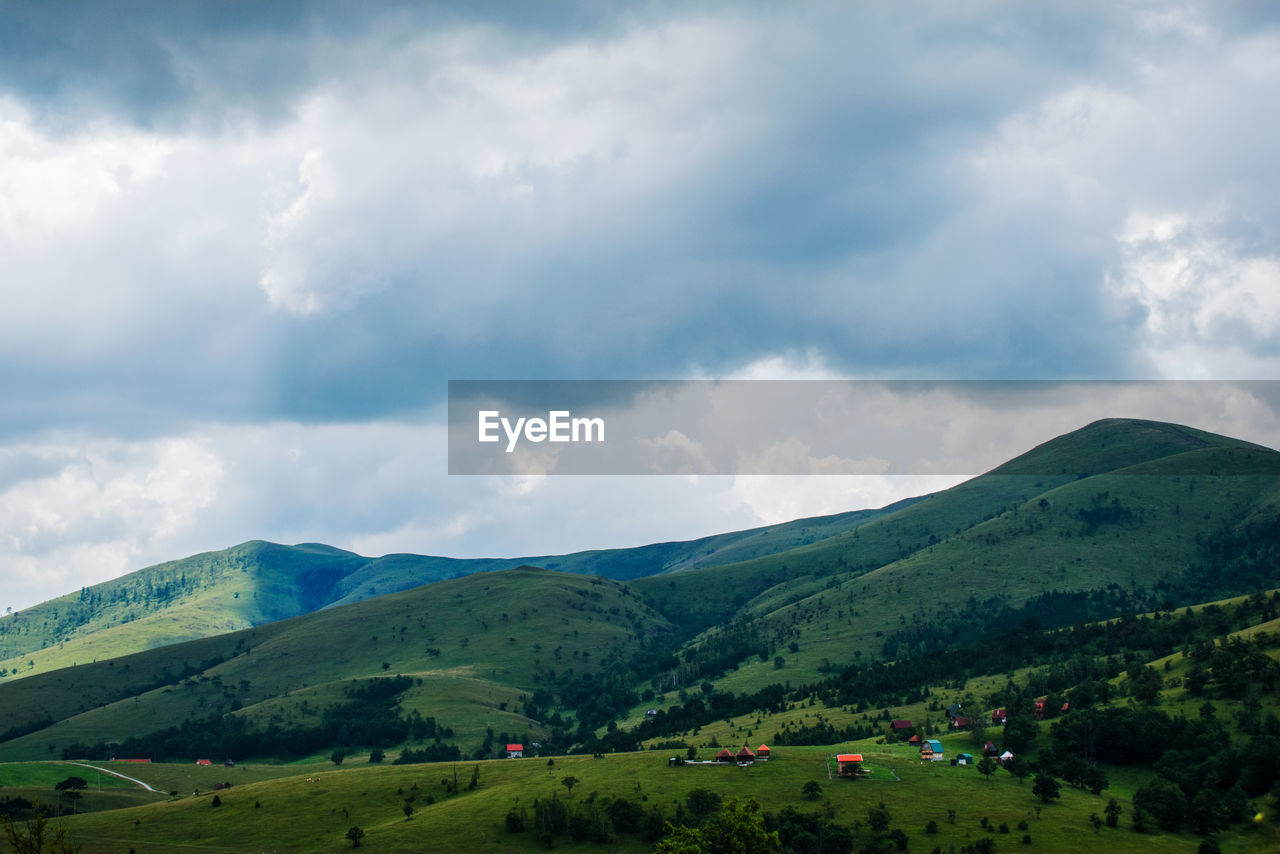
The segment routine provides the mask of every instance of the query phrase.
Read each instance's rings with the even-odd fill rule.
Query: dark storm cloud
[[[420,412],[440,401],[448,378],[562,377],[649,378],[728,373],[772,354],[814,352],[833,370],[865,376],[1110,377],[1153,373],[1144,328],[1159,311],[1191,312],[1196,295],[1171,298],[1127,285],[1125,266],[1148,257],[1115,241],[1135,207],[1192,209],[1228,187],[1236,223],[1217,230],[1251,237],[1251,254],[1268,259],[1277,246],[1266,226],[1276,177],[1265,156],[1276,131],[1255,109],[1276,80],[1267,67],[1233,89],[1231,50],[1266,38],[1266,8],[981,3],[960,5],[564,4],[159,3],[7,3],[0,80],[34,134],[33,160],[89,162],[77,182],[109,186],[91,206],[74,183],[44,233],[59,249],[36,250],[24,232],[8,239],[25,275],[11,302],[33,337],[0,345],[3,389],[14,406],[5,432],[96,423],[118,435],[158,432],[205,420],[355,420]],[[1208,140],[1159,123],[1169,100],[1158,77],[1197,82],[1190,100],[1229,124],[1257,118],[1222,157]],[[1265,355],[1268,330],[1229,313],[1197,327],[1205,341],[1245,340]],[[154,143],[154,157],[98,165],[102,136],[126,152]],[[62,221],[85,206],[87,222]]]
[[[510,0],[464,3],[387,0],[374,4],[350,0],[255,2],[251,0],[126,0],[103,4],[90,0],[3,0],[0,63],[0,90],[42,105],[43,118],[64,130],[76,121],[110,112],[149,127],[220,119],[219,111],[246,111],[268,121],[287,113],[293,99],[327,76],[339,76],[425,30],[494,24],[532,41],[608,27],[617,10],[593,1],[533,4]]]

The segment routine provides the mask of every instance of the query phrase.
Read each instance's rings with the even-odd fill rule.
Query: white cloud
[[[1196,215],[1181,211],[1164,213],[1138,212],[1130,216],[1118,237],[1123,249],[1121,270],[1111,284],[1117,294],[1140,305],[1144,313],[1143,332],[1153,360],[1165,375],[1210,378],[1232,370],[1236,378],[1273,378],[1280,363],[1280,295],[1280,255],[1255,255],[1237,241],[1224,236],[1215,213]],[[1227,369],[1223,361],[1236,365]]]
[[[60,442],[21,446],[16,450],[56,464],[56,471],[14,481],[0,493],[0,576],[9,595],[23,603],[108,579],[138,567],[136,562],[160,554],[170,555],[199,524],[202,512],[216,500],[224,474],[222,463],[202,439],[195,437],[132,443],[98,440],[71,445]]]

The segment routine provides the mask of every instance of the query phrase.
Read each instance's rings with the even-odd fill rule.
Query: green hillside
[[[793,548],[869,522],[917,499],[910,499],[880,510],[855,511],[685,541],[662,543],[628,549],[595,550],[567,555],[494,559],[462,559],[404,554],[370,558],[320,544],[287,546],[255,541],[154,566],[0,618],[0,681],[49,671],[256,626],[437,581],[532,564],[559,571],[624,579],[703,566],[713,566]]]
[[[848,532],[801,548],[734,565],[635,580],[631,584],[652,606],[689,630],[706,632],[683,652],[674,685],[716,676],[734,656],[727,684],[742,688],[776,681],[779,654],[791,680],[810,680],[854,654],[893,659],[903,654],[952,645],[1030,606],[1036,619],[1059,623],[1077,618],[1057,606],[1064,595],[1114,587],[1105,613],[1095,610],[1078,616],[1089,618],[1148,608],[1165,601],[1187,603],[1272,586],[1277,578],[1276,550],[1280,547],[1280,453],[1186,428],[1142,422],[1106,421],[1049,442],[999,468]]]
[[[244,606],[227,584],[266,572],[228,559],[203,588],[235,607],[313,609],[299,616],[0,683],[0,762],[129,756],[187,763],[154,767],[176,781],[195,758],[249,760],[252,769],[216,809],[206,795],[71,817],[69,823],[87,844],[269,846],[284,850],[337,850],[354,823],[381,844],[413,848],[422,832],[446,848],[466,838],[468,850],[528,850],[545,844],[530,830],[507,832],[506,815],[557,792],[578,824],[552,833],[557,848],[648,850],[666,821],[690,822],[686,797],[705,780],[721,795],[754,795],[788,834],[803,824],[866,850],[900,844],[868,824],[881,801],[913,846],[971,848],[986,838],[1002,851],[1031,836],[1033,850],[1074,851],[1093,833],[1122,850],[1197,850],[1203,835],[1219,833],[1226,851],[1271,850],[1275,841],[1272,746],[1280,734],[1280,595],[1280,453],[1175,425],[1109,419],[1060,437],[953,489],[877,511],[811,520],[694,543],[568,556],[548,568],[495,569],[338,605],[344,597],[412,575],[414,555],[371,560],[322,546],[255,546],[277,564],[292,562],[291,582],[260,587]],[[1062,797],[1042,804],[1005,771],[983,781],[975,769],[922,764],[888,725],[901,717],[957,754],[992,739],[1035,761],[1034,773],[1062,780]],[[667,768],[667,757],[765,742],[784,749],[768,768]],[[864,753],[873,772],[865,781],[821,780],[836,746]],[[509,740],[566,759],[489,762]],[[578,573],[610,563],[621,576],[647,565],[654,573],[622,581]],[[976,716],[971,730],[953,731],[944,711],[954,703]],[[449,792],[453,768],[480,769],[478,786]],[[1122,828],[1093,825],[1112,797],[1127,818]],[[178,620],[197,595],[150,616]],[[810,780],[822,784],[821,811],[800,792]],[[996,706],[1015,710],[1007,728],[989,726]],[[79,641],[106,643],[114,626]],[[307,825],[283,840],[279,823]],[[1036,701],[1047,709],[1043,723],[1030,718]],[[1089,790],[1102,777],[1111,781],[1104,795]],[[295,777],[279,761],[303,763]],[[559,786],[567,773],[584,789]],[[891,786],[866,798],[860,788]]]
[[[584,678],[670,634],[671,627],[616,581],[525,568],[469,576],[263,626],[30,677],[0,686],[8,723],[17,730],[33,730],[0,742],[0,759],[54,759],[71,744],[124,743],[128,738],[212,715],[229,714],[261,728],[315,728],[323,711],[361,681],[392,675],[412,677],[398,700],[399,710],[450,723],[451,739],[469,754],[480,749],[487,730],[547,735],[549,726],[524,714],[544,680]]]
[[[706,804],[713,823],[724,800],[749,798],[760,804],[765,828],[779,833],[786,851],[938,849],[1072,851],[1094,843],[1122,852],[1200,851],[1209,837],[1225,852],[1272,852],[1280,838],[1276,817],[1280,802],[1264,795],[1276,772],[1257,746],[1280,734],[1275,687],[1280,678],[1280,635],[1272,634],[1280,596],[1274,591],[1170,612],[1163,611],[1060,631],[1023,634],[1024,645],[989,644],[955,653],[977,675],[940,683],[923,678],[918,700],[859,710],[824,686],[795,690],[779,707],[719,715],[655,749],[587,756],[377,767],[365,763],[296,767],[253,764],[232,769],[185,765],[101,765],[182,795],[168,800],[142,796],[62,820],[86,852],[196,847],[235,850],[336,851],[349,849],[347,831],[359,826],[370,849],[508,851],[649,851],[670,822],[700,827],[699,804]],[[980,754],[986,739],[1036,759],[1024,779],[1012,773],[1014,766],[982,768],[921,761],[919,750],[890,735],[888,718],[906,718],[943,745],[946,755]],[[671,755],[706,760],[721,746],[759,745],[772,744],[772,759],[748,766],[688,764],[671,768]],[[0,765],[0,781],[45,786],[76,766]],[[1096,759],[1060,750],[1110,716],[1126,725],[1097,731]],[[1246,641],[1273,661],[1268,671],[1243,686],[1230,672],[1256,655]],[[1155,726],[1186,728],[1187,738],[1156,745],[1130,726]],[[861,779],[839,779],[833,754],[855,752],[863,756]],[[550,800],[564,809],[562,822],[539,838],[537,816]],[[988,709],[999,706],[1021,715],[1018,729],[985,726]],[[979,718],[979,727],[954,729],[943,713],[954,704]],[[1055,712],[1042,722],[1030,718],[1030,700],[1046,690]],[[1157,795],[1186,799],[1180,812],[1146,813]],[[1000,666],[1030,651],[1039,663],[1005,673]],[[1059,784],[1056,797],[1037,796],[1044,776]],[[1205,683],[1190,686],[1196,667],[1208,668]],[[833,848],[808,848],[817,834]],[[1149,658],[1170,644],[1182,652]],[[826,732],[833,735],[827,743],[808,743]],[[235,785],[214,793],[214,782]],[[1114,662],[1117,651],[1132,661]],[[1055,711],[1067,699],[1070,712]]]

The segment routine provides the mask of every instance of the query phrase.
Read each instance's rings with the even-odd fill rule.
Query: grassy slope
[[[661,608],[732,615],[736,608],[761,618],[781,646],[795,640],[799,653],[784,651],[786,668],[780,675],[770,664],[750,660],[718,683],[737,692],[785,679],[798,683],[818,678],[824,662],[845,663],[856,650],[877,654],[885,636],[909,621],[928,620],[974,597],[1005,596],[1012,603],[1045,590],[1148,582],[1185,566],[1199,535],[1277,506],[1274,476],[1224,476],[1220,472],[1267,470],[1280,454],[1223,437],[1147,422],[1101,422],[1037,448],[989,475],[881,514],[867,514],[855,530],[773,556],[731,565],[670,573],[629,583]],[[281,623],[114,662],[104,662],[0,685],[10,722],[21,723],[49,714],[63,722],[52,731],[7,743],[4,749],[45,758],[50,744],[118,737],[121,720],[130,720],[134,732],[244,704],[244,714],[282,721],[302,720],[306,700],[314,713],[319,685],[396,671],[458,681],[416,699],[416,707],[471,734],[493,724],[496,729],[541,731],[514,712],[534,668],[583,666],[578,654],[598,650],[590,614],[574,613],[570,630],[520,616],[526,600],[546,595],[540,582],[570,583],[563,574],[524,574],[532,584],[512,597],[505,623],[486,588],[500,575],[442,584],[323,612],[312,621]],[[159,681],[164,671],[215,657],[231,658],[181,688],[157,688],[135,699],[139,687]],[[1135,516],[1087,533],[1077,513],[1115,498]],[[1081,470],[1126,465],[1129,469],[1080,478]],[[328,547],[309,547],[321,556],[348,559]],[[478,720],[463,724],[466,709],[480,711]],[[1055,474],[1005,474],[1035,470],[1060,470]],[[425,656],[427,646],[441,650],[439,658]]]
[[[925,550],[936,556],[947,554],[954,538],[988,537],[999,525],[974,534],[975,529],[1057,489],[1088,483],[1083,492],[1072,493],[1077,499],[1119,487],[1099,478],[1115,472],[1160,473],[1170,478],[1196,474],[1253,472],[1251,489],[1256,495],[1258,484],[1275,484],[1274,475],[1280,471],[1280,453],[1259,446],[1173,424],[1109,418],[1047,442],[984,475],[896,510],[855,529],[803,547],[747,561],[694,572],[638,579],[631,584],[660,610],[673,616],[687,614],[692,623],[712,624],[735,612],[767,613],[826,588],[834,578],[842,581],[903,561]],[[1210,506],[1208,510],[1220,525],[1239,507]],[[1003,586],[1003,579],[996,579],[992,586]]]
[[[761,742],[770,743],[775,733],[786,727],[810,726],[826,722],[837,728],[874,721],[886,711],[891,718],[907,718],[921,728],[931,726],[942,733],[948,726],[943,710],[951,703],[959,703],[968,710],[978,707],[985,713],[981,698],[1004,686],[1008,679],[1024,684],[1032,668],[1027,667],[1010,674],[989,674],[968,679],[959,687],[936,686],[930,689],[928,701],[858,712],[851,707],[836,708],[814,707],[796,704],[781,712],[755,712],[710,723],[685,736],[687,743],[707,749],[713,740],[722,745],[757,747]],[[712,682],[718,690],[743,691],[786,680],[798,685],[808,680],[794,678],[798,668],[787,667],[779,671],[769,665],[769,676],[758,679],[754,676],[743,677],[744,668]],[[1171,685],[1161,691],[1158,706],[1172,715],[1196,717],[1205,698],[1192,698],[1179,686]],[[619,728],[632,729],[644,719],[645,711],[650,708],[665,709],[680,702],[677,694],[673,692],[654,701],[638,704],[618,724]],[[1190,662],[1179,653],[1148,662],[1169,682],[1181,679],[1190,668]],[[1251,637],[1262,631],[1270,631],[1280,638],[1280,618],[1231,633],[1225,637]],[[1237,596],[1189,607],[1197,613],[1207,607],[1238,604],[1247,597]],[[1280,714],[1280,698],[1263,698],[1263,710]],[[965,735],[953,734],[946,737],[962,743],[967,739]],[[1111,681],[1122,686],[1127,677],[1121,676]],[[1274,657],[1280,657],[1280,646],[1268,652]],[[1280,590],[1261,591],[1268,596],[1278,594]],[[645,746],[653,745],[665,738],[646,741]],[[1164,668],[1166,660],[1170,663],[1169,671]]]
[[[299,581],[313,575],[349,573],[369,559],[326,546],[306,544],[290,548],[256,540],[222,551],[205,553],[151,567],[33,607],[0,621],[0,668],[16,669],[21,676],[230,631],[298,615],[316,607]]]
[[[853,531],[807,547],[741,564],[630,582],[659,609],[675,617],[703,607],[723,618],[737,614],[760,618],[764,636],[799,644],[798,655],[779,649],[786,660],[786,678],[798,683],[819,678],[824,660],[841,664],[855,651],[879,656],[884,639],[900,628],[945,616],[971,600],[999,599],[1014,607],[1043,592],[1082,590],[1116,584],[1149,586],[1185,572],[1199,554],[1199,540],[1224,528],[1280,513],[1280,454],[1258,446],[1166,425],[1135,424],[1139,437],[1154,431],[1155,441],[1125,442],[1125,425],[1104,422],[1092,458],[1079,449],[1085,429],[1040,447],[996,470]],[[721,683],[735,691],[752,690],[780,679],[772,664],[750,659]],[[1115,522],[1090,525],[1080,517],[1116,501],[1130,515]],[[1070,473],[1074,468],[1124,466],[1084,477]],[[1006,473],[1065,469],[1057,474]]]
[[[340,698],[340,682],[396,673],[423,677],[423,685],[409,693],[404,705],[453,725],[467,750],[475,750],[487,725],[497,730],[532,728],[534,724],[514,712],[521,694],[535,689],[534,673],[543,668],[594,670],[610,651],[631,649],[645,636],[669,627],[618,582],[531,569],[469,576],[257,628],[0,685],[0,700],[16,722],[52,715],[58,724],[0,745],[0,758],[44,758],[73,742],[117,741],[194,717],[229,711],[234,701],[245,707],[238,714],[284,722],[305,721],[304,700],[312,710]],[[173,667],[209,659],[215,650],[226,659],[184,679],[130,697],[117,683],[122,673],[152,676],[163,661]]]
[[[162,564],[40,604],[0,620],[0,680],[21,677],[259,625],[455,577],[533,564],[566,572],[624,579],[700,566],[713,566],[801,546],[870,521],[916,499],[909,499],[881,510],[854,511],[679,542],[533,558],[461,559],[405,554],[368,558],[318,543],[287,546],[255,541]]]
[[[459,764],[463,793],[447,799],[439,780],[453,773],[450,765],[344,769],[296,776],[242,785],[220,794],[223,806],[212,808],[209,794],[117,812],[78,816],[65,820],[77,842],[85,844],[85,853],[193,845],[231,850],[340,851],[351,848],[343,834],[354,824],[366,829],[365,847],[386,851],[436,850],[493,852],[541,850],[531,833],[508,834],[502,822],[508,809],[556,794],[573,806],[595,794],[641,800],[670,814],[692,788],[709,788],[725,796],[755,797],[771,812],[789,805],[805,812],[830,808],[836,821],[849,825],[866,819],[867,810],[881,801],[911,840],[912,850],[965,845],[986,834],[979,821],[986,816],[994,826],[1027,821],[1036,852],[1073,852],[1100,843],[1115,851],[1196,851],[1200,839],[1189,834],[1142,836],[1122,827],[1095,836],[1087,821],[1090,813],[1101,813],[1110,792],[1098,797],[1064,787],[1061,802],[1042,807],[1038,817],[1030,786],[1000,772],[988,782],[973,769],[923,763],[903,748],[860,746],[870,766],[893,772],[858,781],[828,779],[827,748],[784,748],[771,761],[746,768],[715,766],[666,767],[666,753],[617,754],[604,759],[561,758],[549,769],[541,758]],[[1229,839],[1226,851],[1270,851],[1276,843],[1275,828],[1265,825]],[[803,802],[800,788],[813,779],[823,786],[822,802]],[[623,836],[609,850],[642,852],[651,846]],[[996,835],[997,849],[1019,847],[1022,830]],[[599,845],[577,844],[564,837],[557,840],[556,850],[599,851]],[[417,814],[407,822],[400,807],[408,794],[416,794]],[[569,797],[559,781],[568,774],[581,781]],[[480,788],[466,792],[464,783],[478,766]],[[926,836],[924,824],[937,821],[939,833]],[[948,822],[948,809],[956,810],[955,823]],[[426,806],[427,794],[438,802]]]

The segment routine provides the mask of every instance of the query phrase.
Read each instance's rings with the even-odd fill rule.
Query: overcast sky
[[[41,2],[0,1],[0,606],[20,607],[151,563],[253,539],[326,542],[370,554],[405,551],[464,556],[532,554],[674,539],[876,504],[955,481],[869,477],[452,478],[446,475],[444,399],[448,379],[589,379],[846,377],[939,379],[1280,378],[1280,7],[1266,2],[643,3]]]

